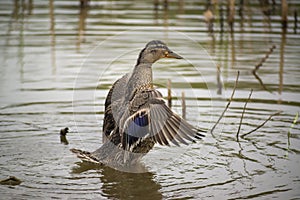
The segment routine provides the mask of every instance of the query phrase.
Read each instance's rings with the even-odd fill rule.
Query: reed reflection
[[[231,46],[231,64],[232,68],[234,68],[236,64],[236,55],[235,40],[235,34],[233,30],[233,29],[230,30]]]
[[[240,38],[242,39],[238,40],[239,42],[239,47],[240,53],[243,53],[244,45],[244,34],[245,30],[244,25],[245,18],[244,17],[244,9],[245,11],[244,5],[245,7],[244,2],[244,0],[240,0],[239,8],[238,13],[240,18],[239,22],[240,32]]]
[[[169,4],[168,0],[164,0],[162,3],[162,15],[160,15],[159,10],[160,12],[159,6],[160,6],[159,2],[160,4],[159,0],[154,0],[153,2],[153,6],[154,10],[153,15],[154,25],[159,26],[162,19],[162,24],[164,27],[164,39],[167,43],[168,39],[169,23]]]
[[[52,73],[53,75],[56,74],[56,41],[55,24],[55,20],[53,0],[49,0],[49,7],[50,25],[51,43],[51,61]]]
[[[163,23],[164,27],[164,37],[166,42],[168,43],[168,39],[169,23],[169,9],[168,0],[164,0],[164,8],[163,13],[164,19]]]
[[[20,7],[21,5],[21,12],[19,13],[17,13],[17,18],[19,27],[19,41],[18,56],[18,63],[20,63],[20,78],[21,82],[24,82],[24,26],[25,10],[26,6],[25,5],[25,1],[22,1]],[[14,5],[18,7],[20,5],[17,3]],[[20,10],[18,9],[20,8],[15,8],[16,11]]]
[[[278,93],[281,94],[282,94],[283,88],[283,80],[284,64],[284,55],[285,51],[286,39],[287,28],[288,27],[284,26],[282,28],[281,38],[280,53],[279,71],[279,84]]]
[[[180,14],[184,14],[185,13],[184,4],[184,0],[178,0],[178,13]]]
[[[32,0],[19,2],[19,0],[14,0],[13,5],[13,9],[8,24],[8,28],[6,33],[7,37],[6,42],[5,40],[5,45],[8,49],[13,44],[16,39],[15,34],[14,36],[14,31],[18,31],[18,35],[17,40],[18,42],[16,56],[15,56],[20,67],[19,74],[20,72],[20,81],[24,83],[24,76],[25,54],[24,47],[25,42],[24,31],[27,27],[26,25],[25,27],[26,21],[28,16],[32,14],[33,8],[33,2]],[[11,56],[10,53],[5,51],[5,56],[3,57],[8,59]]]
[[[154,0],[153,4],[154,8],[154,24],[157,25],[158,25],[158,14],[159,4],[159,0]]]
[[[85,42],[85,38],[86,24],[86,20],[88,15],[89,7],[90,7],[87,0],[86,4],[82,4],[86,6],[81,6],[80,9],[79,13],[78,28],[78,33],[77,42],[76,47],[77,45],[77,51],[81,50],[80,49],[80,45]]]

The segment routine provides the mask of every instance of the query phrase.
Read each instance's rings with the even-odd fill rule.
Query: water
[[[290,0],[287,31],[281,30],[279,1],[270,16],[264,15],[258,2],[246,1],[243,11],[236,5],[234,32],[230,33],[226,18],[224,23],[217,17],[212,34],[208,33],[203,14],[206,9],[206,2],[180,1],[171,1],[166,12],[161,2],[158,11],[153,10],[153,1],[92,1],[89,8],[80,9],[78,1],[0,1],[0,23],[1,99],[0,132],[1,136],[0,179],[12,175],[22,180],[22,184],[15,186],[0,185],[2,198],[32,199],[49,198],[148,199],[234,199],[265,198],[290,199],[300,198],[300,155],[299,121],[292,127],[293,121],[300,107],[299,82],[300,78],[299,61],[300,49],[299,22],[295,28],[293,14],[294,10],[300,11],[299,2]],[[139,51],[150,39],[160,39],[166,41],[170,48],[186,58],[185,60],[162,60],[153,67],[155,83],[166,97],[167,80],[172,79],[173,109],[181,115],[181,92],[185,92],[187,109],[186,118],[191,124],[203,128],[210,129],[222,113],[231,94],[238,69],[241,73],[233,101],[217,128],[202,141],[188,146],[166,148],[158,145],[142,160],[148,173],[126,173],[106,167],[97,168],[82,164],[68,149],[79,148],[91,151],[99,147],[102,141],[101,130],[105,97],[110,86],[121,75],[128,72],[135,63]],[[239,135],[250,132],[277,111],[282,111],[280,115],[275,116],[260,129],[237,141],[236,135],[245,102],[252,88],[253,94],[247,106]],[[262,86],[251,72],[273,45],[277,46],[257,72],[263,84]],[[60,142],[59,130],[69,126],[68,146]],[[215,15],[226,17],[226,8],[215,7]],[[218,83],[217,66],[221,66],[220,83]]]

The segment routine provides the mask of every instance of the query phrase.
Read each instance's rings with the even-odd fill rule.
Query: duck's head
[[[144,49],[140,52],[137,64],[138,65],[142,63],[153,63],[162,58],[171,58],[182,59],[182,57],[175,53],[167,47],[167,45],[161,41],[157,40],[153,40],[148,43],[147,44]]]

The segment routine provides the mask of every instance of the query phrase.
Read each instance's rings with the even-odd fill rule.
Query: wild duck
[[[93,153],[76,149],[71,149],[81,160],[99,164],[107,164],[111,166],[122,165],[129,165],[136,162],[153,148],[155,143],[169,146],[171,142],[179,147],[179,143],[188,144],[189,141],[194,142],[195,138],[200,139],[204,136],[199,130],[191,125],[174,112],[166,105],[161,93],[153,87],[152,68],[152,64],[162,58],[169,58],[182,59],[182,57],[170,50],[165,43],[158,40],[153,40],[148,43],[140,53],[136,64],[131,73],[126,74],[115,82],[109,91],[105,101],[105,113],[103,125],[103,145]]]

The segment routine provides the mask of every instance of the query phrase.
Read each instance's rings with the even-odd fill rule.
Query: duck
[[[157,61],[161,59],[184,59],[181,56],[174,52],[163,42],[159,40],[152,40],[141,50],[133,70],[114,82],[109,91],[106,97],[104,105],[105,109],[103,122],[102,133],[103,142],[102,146],[93,152],[84,151],[79,149],[70,149],[83,161],[101,165],[118,166],[129,166],[137,162],[153,148],[155,144],[167,146],[184,144],[186,145],[204,137],[204,132],[190,124],[169,108],[166,104],[161,93],[153,86],[153,80],[152,65]]]

